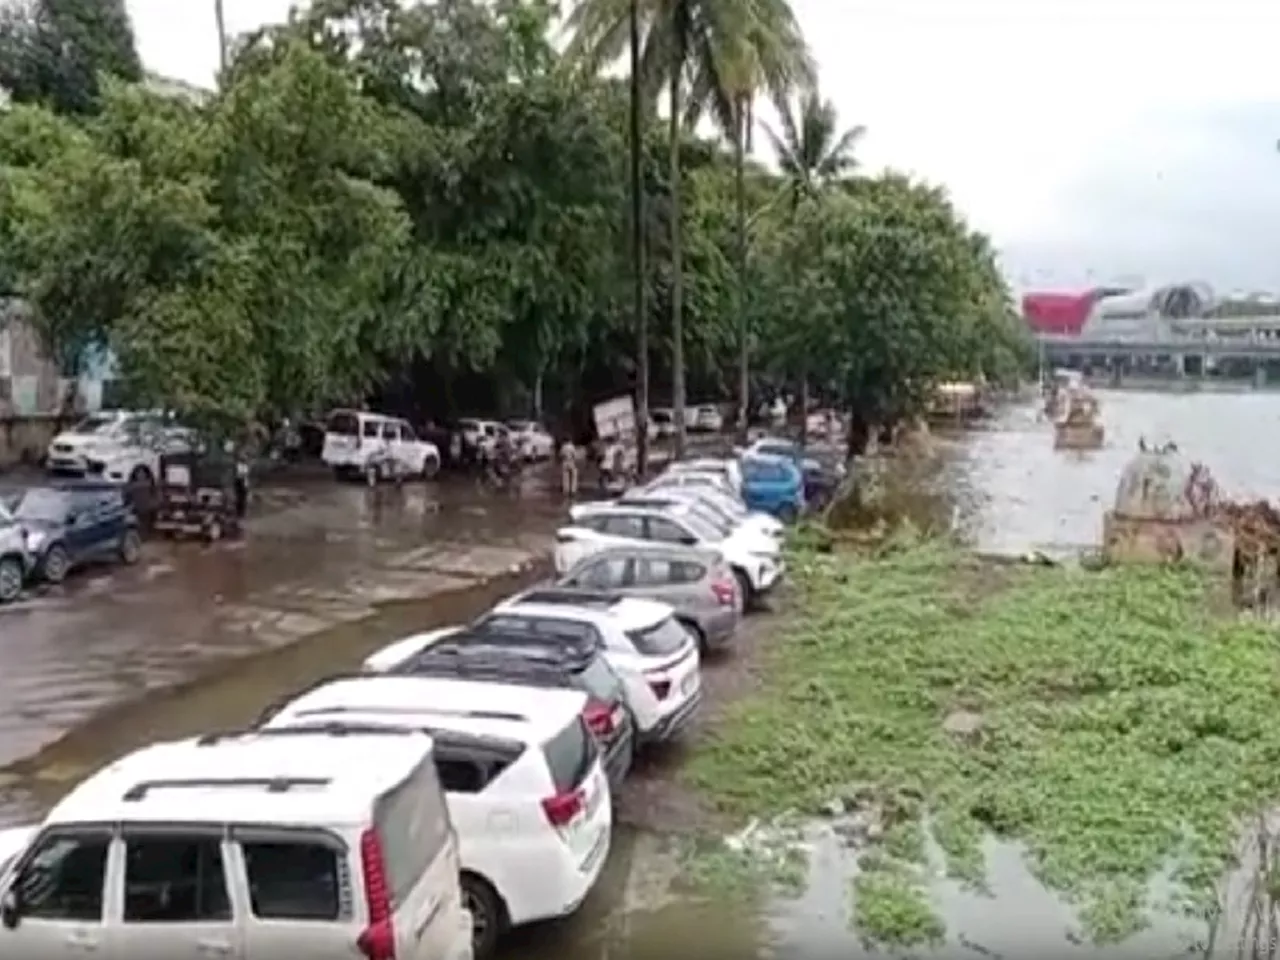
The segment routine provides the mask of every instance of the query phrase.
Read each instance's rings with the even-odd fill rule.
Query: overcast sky
[[[994,235],[1014,282],[1049,287],[1132,278],[1207,280],[1222,293],[1236,287],[1280,289],[1280,71],[1274,51],[1280,31],[1280,3],[1275,0],[792,0],[820,67],[824,93],[836,102],[846,123],[869,127],[862,155],[868,168],[897,167],[945,184],[974,224]],[[212,0],[129,0],[141,53],[150,70],[204,85],[211,84],[218,57]],[[290,0],[224,0],[230,30],[237,32],[286,15]]]

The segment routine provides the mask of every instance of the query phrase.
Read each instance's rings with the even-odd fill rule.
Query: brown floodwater
[[[536,565],[496,571],[502,560],[542,553],[561,506],[553,497],[533,496],[515,504],[462,492],[413,491],[405,501],[372,501],[363,490],[323,487],[277,494],[287,502],[263,513],[247,546],[193,561],[184,550],[156,549],[149,564],[170,568],[101,575],[107,585],[34,600],[16,614],[0,614],[0,654],[62,663],[99,656],[96,673],[130,673],[145,692],[149,658],[169,634],[194,664],[170,668],[155,685],[188,684],[123,705],[117,696],[91,727],[66,722],[58,740],[12,768],[0,820],[34,815],[85,772],[138,743],[248,722],[267,701],[323,674],[352,666],[369,650],[405,632],[468,617],[538,572]],[[1099,392],[1108,441],[1102,450],[1084,454],[1054,452],[1051,432],[1032,404],[1010,406],[974,432],[940,436],[899,473],[910,480],[901,500],[934,523],[956,529],[984,552],[1065,554],[1095,545],[1120,472],[1140,441],[1175,440],[1189,457],[1207,463],[1229,496],[1280,496],[1280,451],[1267,441],[1280,429],[1280,394],[1174,394]],[[619,829],[605,875],[583,908],[571,919],[516,932],[503,955],[534,960],[665,960],[686,947],[706,957],[858,957],[872,954],[851,924],[856,856],[834,822],[803,823],[795,841],[808,864],[799,891],[750,902],[697,895],[687,884],[686,838]],[[1081,944],[1073,909],[1034,881],[1016,845],[987,841],[988,892],[979,894],[944,879],[939,860],[930,899],[948,929],[945,946],[911,956],[1011,957],[1028,947],[1052,948],[1055,955],[1266,957],[1274,909],[1258,878],[1258,864],[1272,860],[1268,842],[1252,829],[1241,843],[1241,869],[1223,881],[1223,918],[1216,929],[1158,912],[1144,934],[1104,950]],[[441,545],[413,572],[446,578],[447,591],[389,602],[369,584],[345,619],[333,594],[343,594],[358,571],[386,567],[426,544]],[[293,609],[319,620],[336,618],[303,643],[216,639],[233,635],[209,612],[222,604]],[[469,566],[471,581],[446,561],[467,546],[512,551]],[[1168,880],[1157,876],[1152,885],[1153,903],[1166,899]],[[8,679],[0,679],[0,702],[13,703]],[[0,750],[6,720],[0,709]],[[133,640],[111,639],[133,630]]]

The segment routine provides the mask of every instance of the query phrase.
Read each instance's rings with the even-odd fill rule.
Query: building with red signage
[[[1036,334],[1071,336],[1080,335],[1096,303],[1102,298],[1124,292],[1113,288],[1094,288],[1077,293],[1047,292],[1026,293],[1022,299],[1022,312],[1029,329]]]

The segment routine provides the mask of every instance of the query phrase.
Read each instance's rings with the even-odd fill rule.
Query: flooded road
[[[129,693],[190,678],[229,653],[270,652],[225,666],[199,684],[112,709],[89,729],[80,727],[0,783],[0,823],[34,815],[100,762],[144,742],[249,722],[268,701],[327,673],[348,667],[394,635],[466,618],[539,572],[516,569],[536,557],[563,508],[550,498],[475,507],[469,494],[409,492],[403,505],[374,504],[363,490],[323,486],[320,493],[279,492],[282,502],[264,512],[243,548],[153,547],[147,564],[0,616],[0,750],[24,752],[6,742],[6,725],[22,728],[37,746]],[[981,431],[936,438],[935,454],[921,459],[921,470],[938,494],[938,506],[981,549],[996,552],[1069,552],[1096,545],[1119,475],[1141,438],[1157,443],[1172,438],[1189,457],[1209,464],[1227,496],[1280,497],[1280,452],[1270,441],[1280,428],[1280,394],[1174,395],[1099,392],[1107,435],[1105,449],[1085,454],[1054,452],[1052,433],[1031,405],[1008,407]],[[531,960],[665,960],[687,945],[711,960],[791,954],[815,958],[872,956],[853,926],[857,856],[836,822],[799,824],[794,844],[804,855],[794,888],[765,902],[692,889],[688,837],[628,827],[617,832],[604,879],[578,914],[566,921],[517,932],[503,956]],[[946,879],[935,861],[932,900],[947,929],[945,947],[907,952],[913,956],[1011,958],[1037,946],[1068,955],[1271,957],[1244,936],[1252,915],[1265,942],[1273,907],[1260,907],[1252,869],[1233,876],[1222,894],[1236,918],[1221,935],[1171,914],[1123,945],[1100,948],[1073,943],[1073,910],[1034,882],[1017,847],[988,841],[989,891],[978,892]],[[628,822],[678,821],[678,804],[641,777],[622,801]],[[710,701],[735,686],[733,661],[707,666]],[[747,627],[747,644],[782,627],[785,614],[760,616]],[[83,701],[56,692],[59,673],[80,678]],[[1264,842],[1240,851],[1246,868],[1272,857]],[[319,639],[288,645],[301,627],[291,617],[308,617]]]

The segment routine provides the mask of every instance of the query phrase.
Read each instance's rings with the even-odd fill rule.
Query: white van
[[[321,456],[322,460],[340,478],[355,476],[373,479],[389,479],[393,476],[433,476],[440,468],[440,452],[434,443],[421,439],[408,421],[371,412],[351,410],[334,410],[327,420]]]
[[[431,738],[419,732],[306,730],[210,736],[143,748],[93,775],[55,806],[23,851],[0,874],[0,956],[36,960],[61,960],[96,955],[119,960],[301,960],[470,960],[471,920],[459,897],[457,843],[436,771]]]
[[[473,953],[478,960],[490,957],[508,927],[567,916],[575,912],[599,879],[610,848],[612,828],[611,796],[596,742],[584,722],[587,694],[574,690],[435,677],[397,676],[354,676],[323,681],[267,716],[266,729],[343,723],[363,730],[385,725],[423,731],[433,738],[437,767],[459,838],[462,896],[474,923]]]

